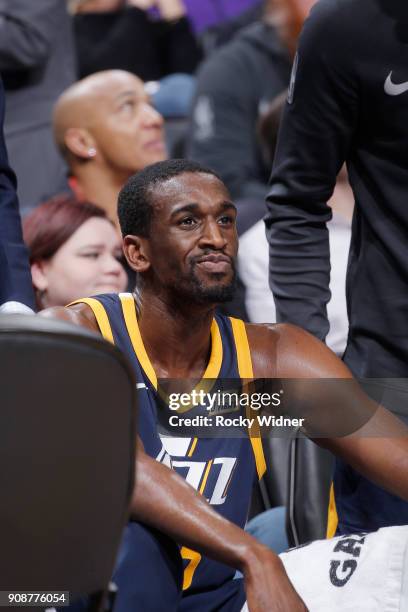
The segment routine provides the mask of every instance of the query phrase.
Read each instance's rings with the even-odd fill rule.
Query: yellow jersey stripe
[[[129,293],[123,293],[119,294],[126,326],[133,348],[142,368],[146,374],[156,391],[158,386],[157,377],[146,351],[143,342],[140,332],[137,319],[135,301],[133,295]]]
[[[114,340],[112,331],[110,323],[107,314],[103,305],[97,300],[93,298],[82,298],[84,299],[77,300],[69,304],[68,306],[83,303],[87,304],[92,310],[94,314],[98,324],[100,330],[104,339],[114,344]]]
[[[245,327],[245,323],[241,320],[230,317],[236,349],[239,375],[243,379],[253,379],[253,371],[249,345]]]
[[[191,457],[193,454],[197,444],[198,440],[198,439],[196,436],[193,440],[193,441],[187,454],[188,457]]]
[[[219,375],[221,368],[223,356],[223,351],[221,335],[219,329],[218,324],[214,318],[211,325],[211,353],[209,361],[206,369],[203,375],[203,378],[210,379],[217,379]]]
[[[133,295],[129,293],[120,293],[119,297],[122,305],[122,309],[128,333],[132,343],[133,348],[143,370],[156,390],[158,386],[157,381],[157,376],[151,363],[143,343],[137,320],[135,303]],[[218,377],[221,368],[223,356],[222,340],[218,325],[214,318],[211,327],[211,355],[206,369],[202,378],[215,379]],[[200,388],[199,384],[196,388]]]
[[[326,537],[330,538],[334,537],[337,529],[338,523],[338,516],[336,506],[334,491],[334,486],[332,482],[330,492],[328,512],[328,516]]]
[[[239,374],[241,379],[247,379],[252,380],[254,377],[250,349],[246,332],[245,323],[241,320],[230,317],[235,344]],[[249,435],[254,455],[258,478],[261,479],[266,471],[266,465],[261,438],[259,434],[259,427],[249,431]]]
[[[205,471],[201,485],[199,489],[199,493],[202,494],[204,493],[205,487],[206,486],[210,470],[213,463],[213,459],[211,459],[208,463],[206,467]]]

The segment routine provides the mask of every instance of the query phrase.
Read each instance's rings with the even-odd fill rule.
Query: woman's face
[[[122,253],[121,241],[117,232],[111,223],[105,219],[93,217],[82,224],[49,260],[32,263],[32,275],[34,285],[41,295],[42,307],[65,305],[79,298],[105,293],[125,291],[127,283],[127,276],[121,263]]]

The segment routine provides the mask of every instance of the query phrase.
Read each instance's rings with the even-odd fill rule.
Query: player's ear
[[[46,291],[48,287],[47,264],[44,260],[36,260],[31,265],[31,270],[32,282],[36,290],[42,292]]]
[[[147,239],[140,236],[128,235],[123,238],[123,247],[125,256],[131,268],[139,273],[145,273],[150,267],[150,263],[148,243]]]

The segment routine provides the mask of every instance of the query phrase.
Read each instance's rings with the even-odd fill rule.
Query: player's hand
[[[244,575],[245,587],[249,612],[307,612],[307,608],[297,593],[289,580],[282,562],[279,557],[263,545],[259,545],[256,550],[252,551],[248,556],[243,571]]]

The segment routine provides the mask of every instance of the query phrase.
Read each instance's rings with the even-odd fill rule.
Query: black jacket
[[[350,331],[345,360],[356,376],[375,377],[395,377],[408,375],[408,16],[406,0],[322,0],[314,8],[301,36],[292,102],[286,105],[276,154],[269,198],[267,223],[271,252],[270,279],[277,307],[278,320],[296,323],[324,340],[328,329],[326,306],[329,297],[329,247],[326,223],[331,215],[326,203],[332,193],[338,171],[346,160],[356,203],[347,280],[347,295]]]

